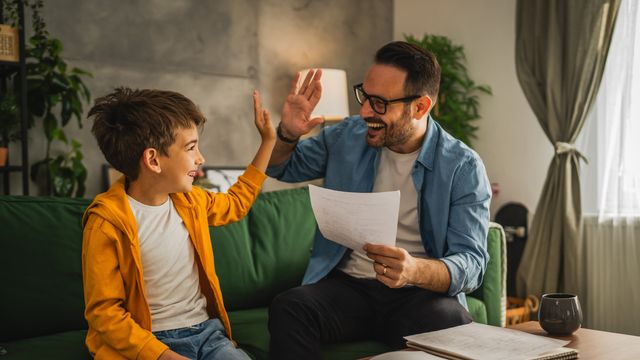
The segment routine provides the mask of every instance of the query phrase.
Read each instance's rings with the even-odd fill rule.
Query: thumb
[[[324,117],[318,117],[311,119],[308,123],[310,128],[313,128],[321,124],[325,121]]]

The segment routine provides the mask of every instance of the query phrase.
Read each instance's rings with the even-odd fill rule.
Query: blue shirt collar
[[[433,170],[436,151],[440,129],[436,124],[433,118],[429,115],[427,121],[428,121],[427,132],[419,155],[416,161],[422,165],[426,168],[431,171]]]

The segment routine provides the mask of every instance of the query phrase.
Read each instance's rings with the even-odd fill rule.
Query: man
[[[360,116],[349,117],[337,125],[323,128],[319,136],[299,142],[299,138],[323,121],[309,117],[321,96],[320,72],[310,73],[296,92],[295,82],[283,108],[282,119],[277,130],[278,137],[267,174],[282,181],[293,182],[323,178],[325,188],[354,192],[374,192],[400,190],[401,196],[396,247],[368,244],[363,249],[366,256],[326,239],[317,231],[310,261],[301,286],[282,293],[272,301],[270,311],[271,355],[276,359],[320,358],[321,344],[362,339],[375,339],[399,348],[404,346],[403,336],[469,323],[472,319],[467,310],[464,293],[480,287],[488,259],[486,240],[489,217],[490,187],[483,164],[476,153],[444,131],[429,115],[437,99],[440,77],[440,68],[433,54],[407,42],[393,42],[381,47],[363,82],[353,88],[360,107]]]

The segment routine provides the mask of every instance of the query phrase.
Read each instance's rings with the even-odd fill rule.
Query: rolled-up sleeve
[[[286,182],[297,182],[314,180],[325,177],[331,146],[341,135],[344,129],[348,124],[346,120],[339,124],[323,128],[321,132],[317,136],[306,139],[297,144],[290,158],[282,164],[269,167],[266,172],[268,176]]]
[[[489,260],[487,249],[487,235],[490,215],[489,208],[491,197],[491,190],[484,166],[477,158],[473,158],[463,164],[453,180],[450,211],[446,239],[448,250],[442,260],[448,268],[451,278],[451,283],[447,295],[454,296],[462,292],[471,292],[480,286]]]

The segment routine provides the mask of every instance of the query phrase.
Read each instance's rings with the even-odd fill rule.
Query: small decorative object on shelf
[[[19,52],[18,33],[17,29],[8,25],[0,24],[0,61],[19,62]]]
[[[6,165],[6,161],[8,156],[8,149],[9,148],[0,146],[0,167],[2,167]]]

